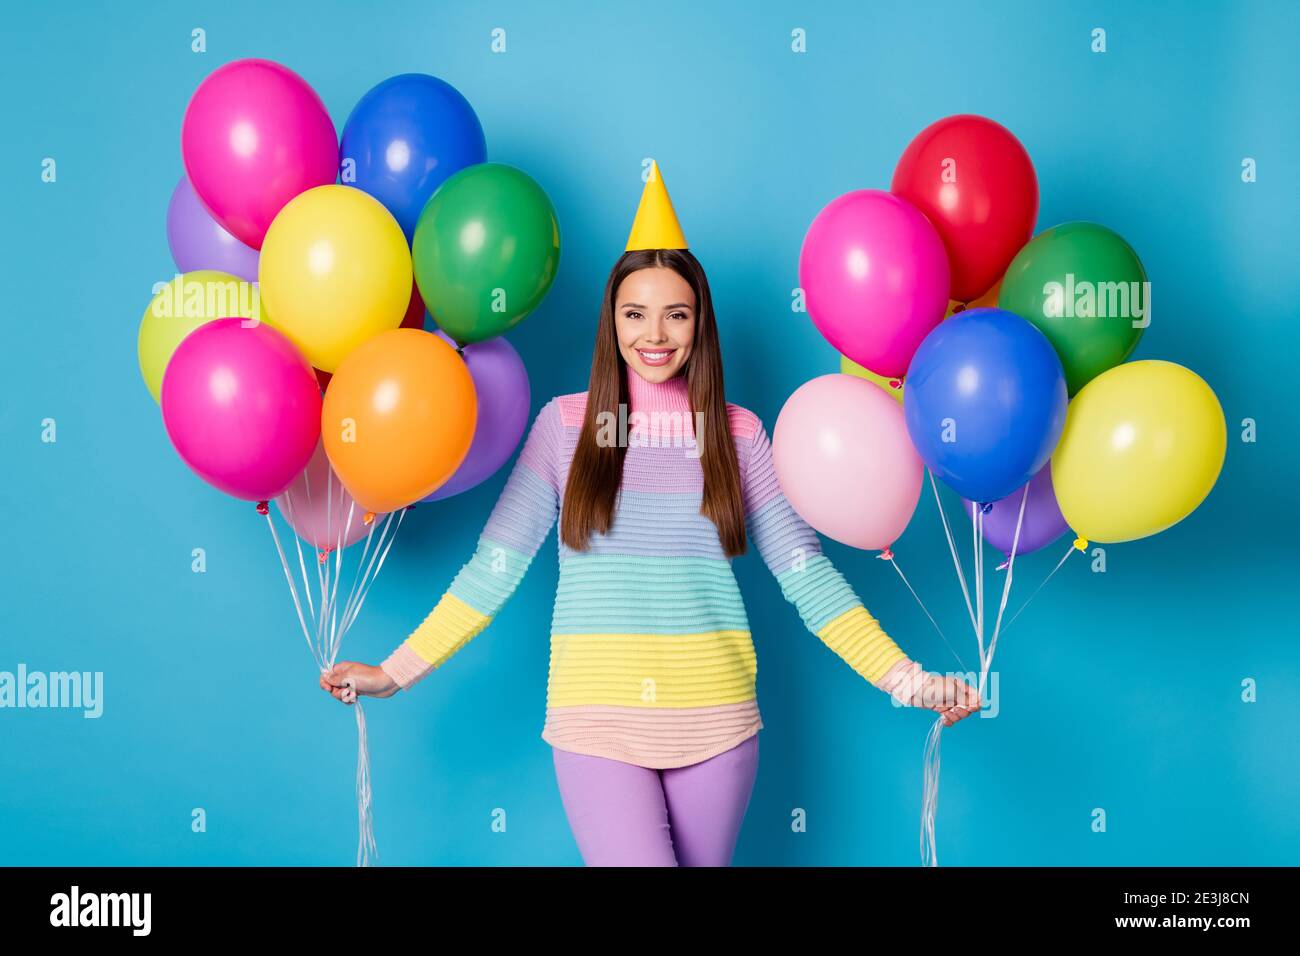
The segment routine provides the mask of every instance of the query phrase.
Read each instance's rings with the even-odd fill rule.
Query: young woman
[[[596,333],[589,390],[555,397],[541,409],[469,561],[422,624],[379,667],[344,661],[321,678],[321,687],[348,704],[358,693],[383,698],[410,687],[445,662],[499,613],[558,518],[560,574],[553,615],[547,709],[542,738],[551,744],[563,806],[586,865],[729,865],[755,778],[760,717],[755,695],[756,661],[747,618],[731,565],[750,537],[806,626],[869,682],[905,704],[937,710],[949,726],[979,709],[976,691],[962,681],[925,672],[890,639],[820,548],[819,536],[794,512],[777,483],[767,431],[753,412],[725,400],[719,339],[706,276],[685,242],[656,167],[652,165],[627,249],[609,275]]]

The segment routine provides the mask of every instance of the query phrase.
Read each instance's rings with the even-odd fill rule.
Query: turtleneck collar
[[[688,379],[683,371],[660,383],[653,383],[646,380],[630,366],[625,366],[629,397],[629,412],[679,412],[689,416],[691,412]]]
[[[629,435],[635,444],[654,443],[682,444],[686,447],[695,447],[696,421],[691,407],[688,378],[682,371],[661,383],[653,383],[644,379],[630,366],[625,366],[629,398]]]

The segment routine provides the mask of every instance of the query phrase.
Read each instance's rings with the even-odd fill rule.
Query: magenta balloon
[[[286,491],[275,499],[277,508],[297,534],[318,550],[328,552],[341,546],[345,548],[365,537],[374,523],[368,526],[364,521],[366,509],[355,502],[331,467],[322,442],[318,439],[316,447],[308,464]],[[376,513],[374,521],[384,516]]]
[[[180,273],[204,270],[220,271],[253,282],[258,280],[259,252],[236,239],[215,220],[199,200],[187,178],[182,176],[174,190],[167,210],[167,239],[173,259]]]
[[[196,474],[220,490],[240,499],[266,501],[284,492],[309,463],[320,435],[321,395],[312,367],[286,336],[263,323],[245,328],[243,318],[214,319],[192,332],[180,343],[167,365],[160,392],[164,426],[179,455]]]
[[[502,337],[465,345],[462,353],[475,386],[478,403],[478,415],[473,441],[465,459],[449,480],[422,500],[430,502],[448,498],[473,488],[495,474],[516,450],[527,426],[531,399],[529,378],[523,361],[513,346]],[[456,342],[439,329],[436,334],[455,349]]]
[[[877,375],[900,378],[905,374],[912,356],[926,335],[943,320],[948,305],[949,265],[942,239],[927,218],[911,204],[885,191],[863,189],[841,195],[820,211],[807,231],[800,251],[799,276],[808,312],[815,326],[836,350]]]
[[[792,394],[780,412],[773,434],[773,461],[782,490],[796,512],[815,529],[833,539],[860,549],[885,550],[902,534],[916,509],[922,486],[923,464],[909,437],[901,405],[872,382],[852,375],[833,373],[809,380]]]
[[[311,187],[336,183],[338,169],[338,144],[336,130],[320,97],[300,76],[277,62],[261,59],[245,59],[222,65],[202,81],[190,100],[182,124],[181,149],[187,175],[203,205],[225,229],[246,245],[259,250],[271,221],[287,202]]]
[[[1029,492],[1024,502],[1024,511],[1018,544],[1015,535],[1024,489],[1023,485],[1007,496],[992,503],[990,510],[983,515],[983,537],[990,544],[1009,557],[1015,542],[1017,556],[1034,552],[1053,542],[1068,530],[1068,525],[1060,510],[1054,491],[1049,463],[1038,471],[1028,483]],[[962,498],[967,519],[972,519],[972,505],[971,500]]]

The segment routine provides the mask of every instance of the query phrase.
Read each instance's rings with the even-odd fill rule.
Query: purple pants
[[[656,770],[613,759],[553,749],[557,778],[565,812],[586,866],[729,866],[756,776],[758,759],[757,733],[730,750],[686,767]]]

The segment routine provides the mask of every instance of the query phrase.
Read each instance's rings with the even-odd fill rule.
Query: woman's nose
[[[653,343],[657,343],[666,341],[664,321],[660,318],[651,318],[647,333],[647,340]]]

